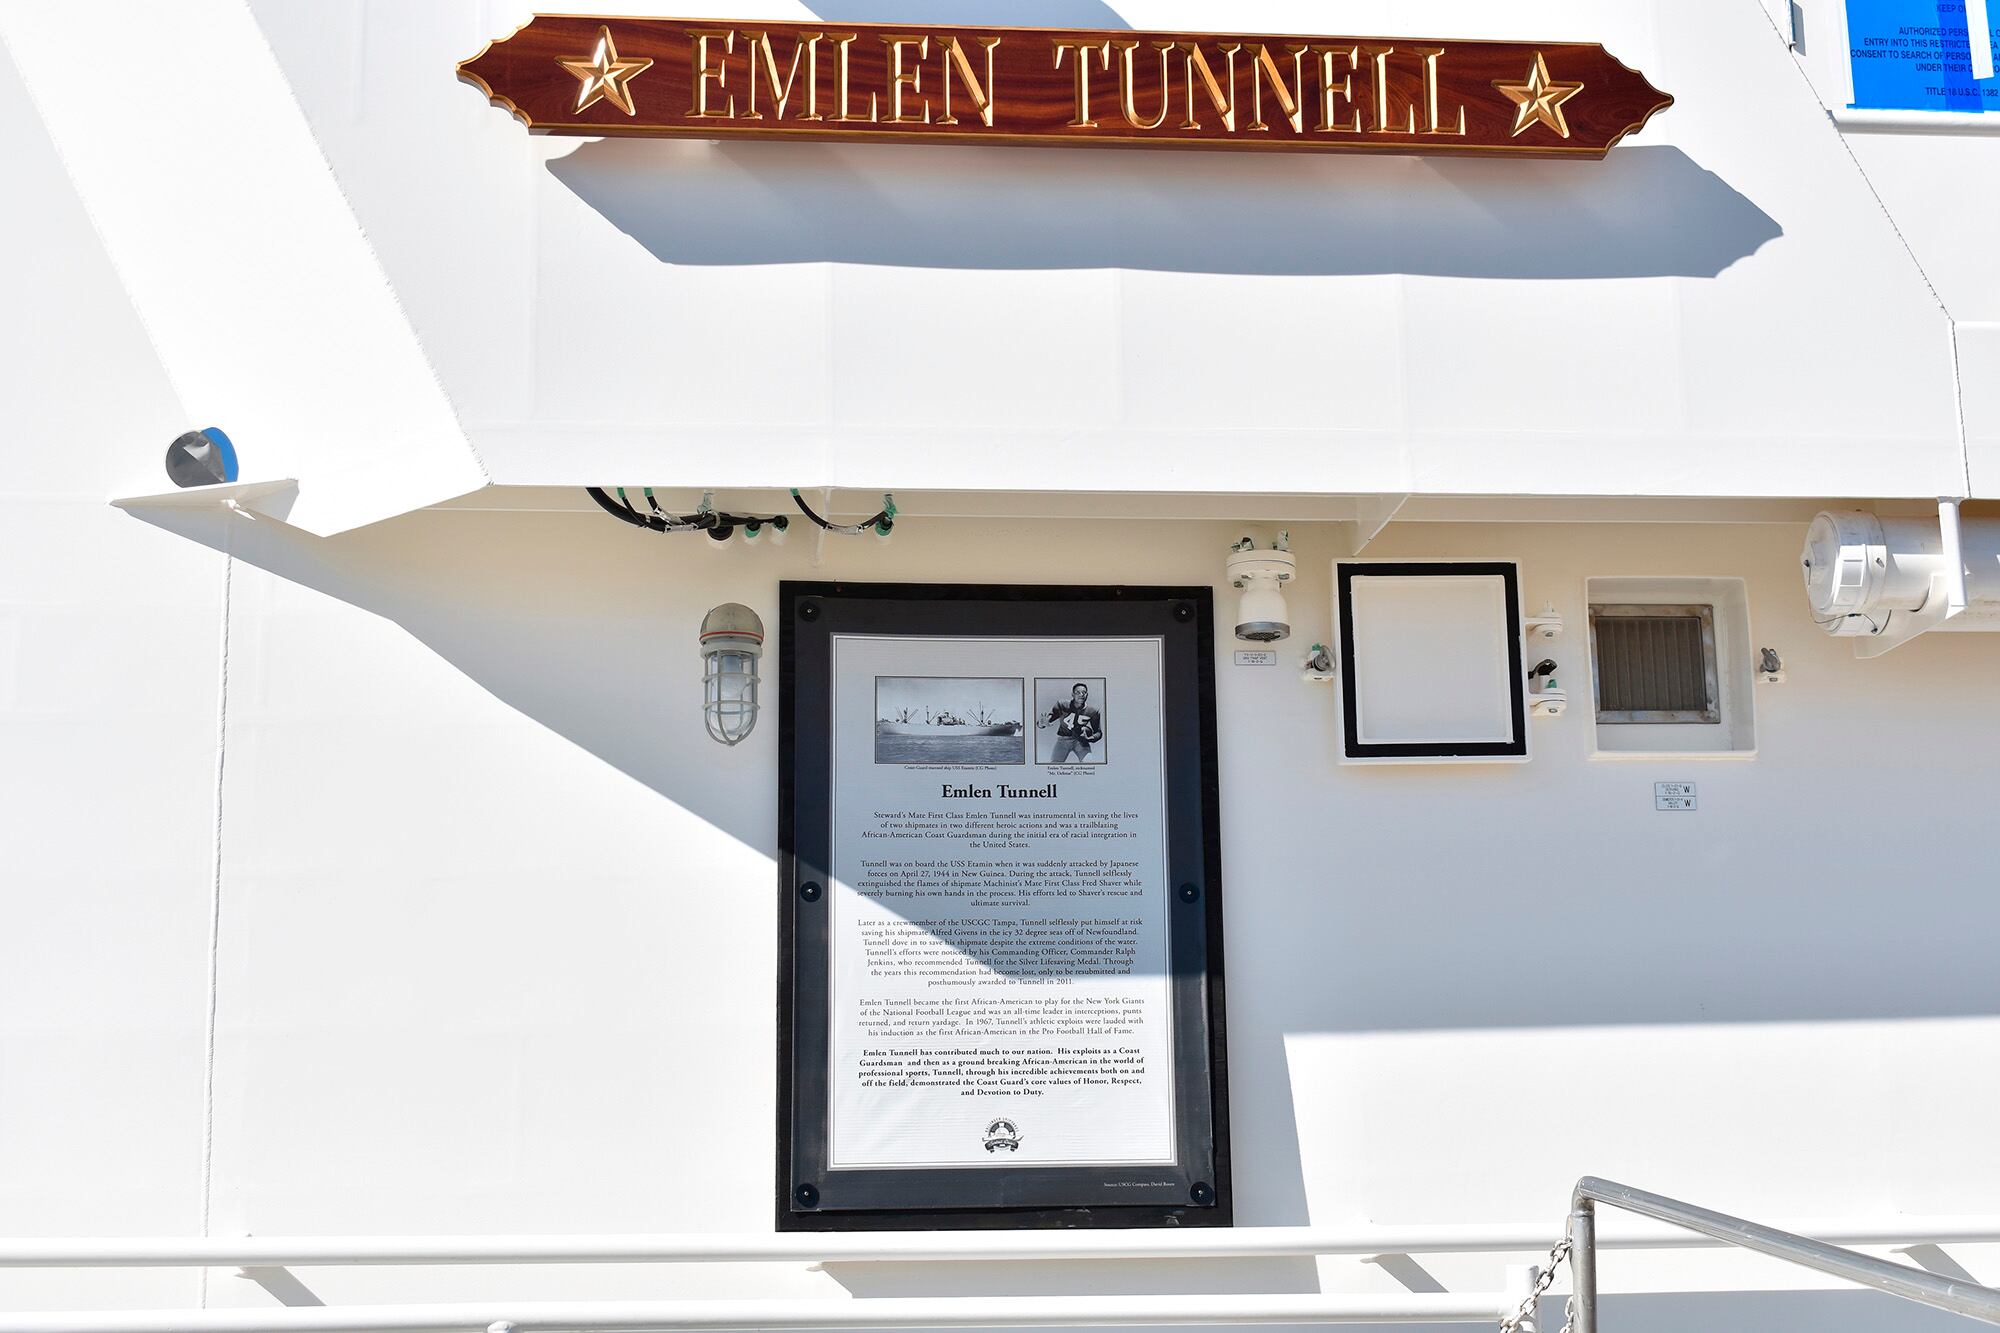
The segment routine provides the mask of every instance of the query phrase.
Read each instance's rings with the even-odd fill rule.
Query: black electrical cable
[[[832,523],[815,512],[804,500],[798,489],[791,488],[790,493],[796,505],[805,516],[823,530],[846,534],[861,535],[873,532],[887,533],[893,526],[896,511],[892,501],[885,495],[885,508],[859,524],[848,525]]]
[[[664,513],[650,494],[646,497],[653,513],[649,515],[640,512],[619,486],[615,502],[602,488],[586,487],[594,500],[608,512],[628,522],[659,532],[710,530],[717,527],[719,521],[733,516],[704,513],[683,517]]]
[[[704,531],[717,541],[725,541],[739,526],[752,536],[767,526],[780,534],[789,528],[789,519],[783,515],[768,516],[744,515],[715,511],[705,511],[692,515],[678,516],[663,511],[649,489],[645,495],[652,514],[643,513],[625,497],[622,486],[615,500],[603,487],[587,486],[585,491],[605,511],[624,522],[657,532]]]
[[[588,495],[609,514],[624,521],[643,528],[664,531],[665,525],[663,520],[650,520],[636,512],[633,508],[615,503],[601,487],[590,486],[585,488]]]

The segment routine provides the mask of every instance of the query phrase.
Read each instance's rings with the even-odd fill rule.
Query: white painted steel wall
[[[812,575],[807,543],[754,552],[644,536],[593,514],[424,513],[320,544],[267,522],[233,518],[221,839],[214,841],[220,562],[200,547],[89,503],[12,495],[27,579],[10,599],[8,915],[0,1175],[10,1231],[128,1232],[259,1232],[759,1229],[770,1217],[774,726],[726,753],[701,736],[693,631],[708,604],[735,596],[771,613],[777,578]],[[1857,662],[1805,620],[1791,525],[1393,526],[1371,554],[1517,558],[1527,599],[1578,620],[1589,574],[1745,576],[1756,638],[1784,652],[1792,681],[1761,698],[1756,762],[1589,762],[1584,714],[1541,724],[1528,767],[1357,771],[1333,763],[1333,697],[1281,669],[1219,668],[1238,1212],[1249,1223],[1556,1218],[1575,1174],[1598,1170],[1756,1215],[1984,1211],[2000,1178],[1989,1127],[2000,1085],[1991,857],[1992,646],[1980,636],[1930,636],[1879,662]],[[1041,1290],[1383,1287],[1373,1268],[1269,1263],[930,1269],[310,1273],[325,1298]],[[1214,582],[1229,524],[909,523],[892,542],[829,542],[824,577]],[[192,1275],[6,1277],[8,1304],[186,1303]],[[1816,1296],[1777,1306],[1633,1301],[1628,1319],[1875,1320],[1863,1297]],[[1620,1257],[1606,1266],[1610,1287],[1786,1281],[1747,1260]],[[1293,605],[1301,641],[1325,634],[1329,544],[1307,528]],[[68,453],[80,473],[132,448],[105,418]],[[1654,814],[1651,781],[1697,780],[1698,814]],[[1468,1256],[1430,1264],[1452,1286],[1492,1285],[1494,1261]],[[207,986],[209,895],[220,853],[217,984]],[[203,1190],[204,1085],[214,1078],[214,1160]],[[264,1302],[249,1285],[217,1278],[213,1302]],[[185,517],[188,535],[219,543],[221,517]],[[1573,633],[1552,651],[1578,679],[1583,646]],[[211,1069],[201,1039],[211,998],[219,1032]]]
[[[0,1224],[15,1232],[199,1230],[201,1223],[207,907],[214,866],[222,557],[183,541],[164,541],[104,504],[128,479],[159,477],[159,422],[181,415],[180,407],[27,99],[0,51],[0,154],[9,184],[0,290],[0,392],[10,429],[0,515],[0,1153]],[[177,1303],[190,1295],[189,1279],[169,1274],[109,1274],[91,1298],[136,1304]],[[40,1304],[33,1279],[8,1291],[9,1304]]]
[[[315,532],[340,531],[478,488],[486,482],[448,399],[322,155],[253,14],[233,0],[184,0],[162,5],[108,0],[81,21],[74,7],[10,0],[0,6],[0,33],[156,352],[187,417],[224,426],[243,446],[246,479],[310,478],[290,517]],[[170,438],[184,427],[159,422]]]
[[[728,753],[702,737],[694,627],[711,603],[740,598],[770,615],[779,577],[1215,583],[1232,524],[1185,522],[909,522],[890,544],[833,541],[816,571],[806,541],[756,553],[638,535],[597,514],[419,513],[319,543],[264,520],[182,514],[185,539],[104,507],[106,493],[150,482],[178,403],[14,81],[0,76],[0,152],[15,187],[0,278],[0,373],[12,433],[0,528],[0,1229],[19,1234],[759,1229],[771,1216],[774,724]],[[1588,575],[1716,575],[1747,578],[1754,636],[1785,654],[1791,683],[1760,696],[1755,762],[1589,762],[1586,715],[1539,723],[1529,766],[1410,771],[1337,767],[1332,695],[1279,670],[1219,667],[1237,1209],[1244,1222],[1555,1220],[1574,1176],[1590,1170],[1754,1215],[1989,1211],[2000,1183],[2000,973],[1993,968],[1994,644],[1983,636],[1932,636],[1865,663],[1806,621],[1792,525],[1393,525],[1369,554],[1517,558],[1531,609],[1550,599],[1578,626]],[[1267,1263],[763,1270],[306,1273],[326,1299],[734,1293],[882,1295],[988,1291],[1386,1289],[1373,1267]],[[1607,1310],[1635,1327],[1881,1328],[1875,1297],[1630,1297]],[[6,1274],[0,1297],[10,1307],[188,1304],[194,1273]],[[1614,1256],[1608,1290],[1791,1281],[1750,1259]],[[1298,525],[1297,644],[1326,632],[1328,532]],[[1492,1287],[1498,1260],[1471,1255],[1430,1264],[1453,1288]],[[1697,780],[1698,814],[1654,814],[1654,779]],[[264,1304],[257,1288],[216,1274],[212,1304]],[[1574,630],[1551,653],[1581,683],[1584,641]],[[1976,1277],[2000,1279],[1992,1254],[1962,1253]]]
[[[1238,1213],[1250,1223],[1556,1218],[1570,1178],[1591,1169],[1761,1215],[1985,1210],[2000,1179],[1989,1130],[2000,1078],[1987,763],[2000,723],[1976,698],[1993,665],[1983,637],[1932,636],[1877,662],[1857,662],[1808,624],[1796,586],[1791,526],[1392,526],[1374,554],[1517,558],[1527,599],[1578,618],[1590,574],[1736,574],[1749,579],[1755,636],[1784,652],[1792,681],[1762,696],[1757,761],[1589,762],[1584,714],[1537,724],[1537,758],[1525,768],[1345,770],[1333,763],[1333,696],[1279,669],[1219,668]],[[430,513],[318,545],[266,522],[235,519],[221,835],[212,1226],[219,1233],[761,1229],[771,1213],[774,726],[726,753],[701,735],[693,628],[711,602],[737,596],[771,613],[776,579],[811,573],[803,544],[752,553],[630,533],[603,516]],[[11,714],[10,948],[0,1160],[9,1230],[194,1231],[204,1207],[201,1177],[217,562],[177,537],[77,506],[39,532],[36,557],[79,581],[9,615],[21,642]],[[1026,1289],[1285,1287],[1314,1280],[1311,1264],[926,1270],[311,1274],[328,1299],[429,1296]],[[830,543],[825,576],[1213,582],[1227,524],[911,524],[890,543]],[[100,625],[137,600],[136,677],[181,671],[188,688],[167,698],[71,665],[79,620]],[[7,1278],[9,1303],[186,1302],[191,1276]],[[1619,1257],[1607,1282],[1670,1287],[1695,1269],[1757,1287],[1775,1275],[1747,1262]],[[1293,603],[1301,639],[1325,633],[1329,546],[1308,529]],[[1655,779],[1697,780],[1699,813],[1655,814]],[[1492,1260],[1434,1261],[1447,1284],[1493,1284]],[[1329,1288],[1381,1286],[1374,1269],[1327,1264]],[[261,1292],[226,1281],[210,1299],[255,1304]],[[1580,638],[1552,650],[1578,674]]]
[[[1274,157],[1224,154],[540,139],[437,73],[534,12],[533,4],[299,5],[253,2],[281,63],[496,482],[1003,487],[1314,492],[1933,495],[1962,487],[1946,319],[1788,55],[1753,0],[1554,0],[1345,3],[1336,11],[1288,0],[1211,7],[1170,0],[1059,0],[931,6],[876,0],[834,6],[743,0],[708,6],[724,15],[1284,31],[1600,40],[1680,99],[1602,163]]]
[[[1954,321],[1972,495],[2000,496],[2000,250],[1984,220],[2000,214],[2000,115],[1988,115],[1978,130],[1942,117],[1945,128],[1923,130],[1924,116],[1911,116],[1904,128],[1852,128],[1844,135],[1846,147]],[[1845,0],[1798,0],[1798,61],[1826,106],[1842,116],[1852,93]],[[1767,0],[1776,29],[1790,34],[1791,24],[1779,15],[1790,0]]]
[[[1418,14],[1387,0],[1321,7],[1280,0],[1208,8],[1172,0],[995,0],[940,8],[867,0],[833,7],[842,19],[918,19],[1600,40],[1675,94],[1678,103],[1601,163],[771,143],[711,144],[535,138],[451,75],[454,64],[529,15],[529,3],[179,0],[200,22],[173,23],[153,0],[106,0],[81,10],[4,0],[0,22],[179,382],[207,385],[233,345],[248,375],[238,422],[208,394],[186,406],[238,431],[249,477],[296,476],[300,525],[328,533],[478,484],[844,485],[871,488],[1118,490],[1328,493],[1936,496],[1965,490],[1949,318],[1765,13],[1749,0],[1437,0]],[[233,263],[228,244],[174,246],[134,222],[169,207],[182,232],[266,238],[296,220],[328,238],[326,282],[286,281],[279,247]],[[809,18],[792,0],[727,0],[726,14]],[[352,399],[314,373],[323,363],[354,367]],[[222,327],[206,340],[190,310],[206,290]],[[401,443],[396,462],[371,462],[360,441]],[[177,98],[160,73],[186,70],[200,94]],[[93,83],[73,75],[76,52],[96,45]],[[397,308],[369,299],[378,261]],[[264,409],[296,403],[291,430]]]

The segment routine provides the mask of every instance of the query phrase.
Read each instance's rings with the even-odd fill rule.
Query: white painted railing
[[[949,1232],[717,1235],[617,1235],[228,1238],[0,1239],[0,1268],[237,1267],[250,1276],[296,1267],[419,1265],[639,1264],[1202,1259],[1343,1256],[1377,1258],[1450,1253],[1511,1254],[1542,1251],[1561,1236],[1559,1225],[1489,1224],[1381,1226],[1342,1229],[1275,1227],[1185,1231]],[[1486,1323],[1514,1310],[1533,1282],[1533,1268],[1510,1267],[1507,1292],[1351,1294],[693,1300],[621,1302],[526,1302],[230,1309],[0,1313],[0,1333],[388,1333],[574,1333],[578,1330],[672,1330],[676,1333],[939,1328],[1020,1328],[1352,1323]],[[2000,1216],[1789,1221],[1784,1228],[1838,1244],[1906,1247],[2000,1242]],[[1606,1230],[1595,1238],[1597,1249],[1657,1250],[1724,1246],[1730,1242],[1670,1227],[1643,1224]]]
[[[1574,1333],[1597,1333],[1596,1224],[1600,1205],[1659,1220],[1719,1241],[1908,1300],[2000,1325],[2000,1291],[1976,1282],[1961,1270],[1948,1275],[1914,1268],[1769,1225],[1754,1222],[1602,1178],[1585,1176],[1575,1184],[1567,1230],[1573,1290],[1571,1305]]]
[[[1083,1327],[1497,1321],[1511,1302],[1499,1294],[1410,1294],[1387,1296],[1317,1295],[1044,1297],[901,1299],[706,1300],[323,1307],[0,1315],[4,1333],[389,1333],[576,1333],[581,1330],[672,1330],[676,1333],[747,1333],[751,1331]]]
[[[737,1263],[862,1263],[873,1262],[1258,1258],[1544,1251],[1564,1234],[1560,1223],[1379,1225],[1353,1228],[1250,1227],[1189,1230],[987,1231],[749,1234],[617,1234],[416,1236],[0,1239],[0,1268],[328,1266]],[[1774,1225],[1832,1243],[1882,1246],[2000,1242],[2000,1213],[1995,1215],[1791,1220]],[[1655,1250],[1722,1247],[1723,1242],[1672,1227],[1637,1223],[1627,1227],[1606,1227],[1598,1239],[1599,1249]]]

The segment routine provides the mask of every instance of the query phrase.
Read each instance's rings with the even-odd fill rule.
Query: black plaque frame
[[[779,1006],[776,1226],[781,1231],[1180,1226],[1228,1226],[1232,1219],[1225,1029],[1212,600],[1208,588],[882,584],[787,581],[780,588]],[[1176,1066],[1175,1113],[1179,1160],[1170,1167],[1062,1167],[827,1170],[828,921],[825,882],[830,849],[832,641],[837,633],[1049,637],[1158,636],[1162,642],[1162,700],[1170,889],[1170,968]]]

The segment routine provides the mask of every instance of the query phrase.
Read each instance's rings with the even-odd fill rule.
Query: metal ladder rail
[[[1676,1226],[1740,1247],[1880,1290],[1893,1295],[1993,1323],[2000,1323],[2000,1290],[1906,1266],[1600,1178],[1585,1175],[1574,1186],[1568,1230],[1573,1279],[1573,1333],[1597,1333],[1596,1204],[1603,1204]]]

